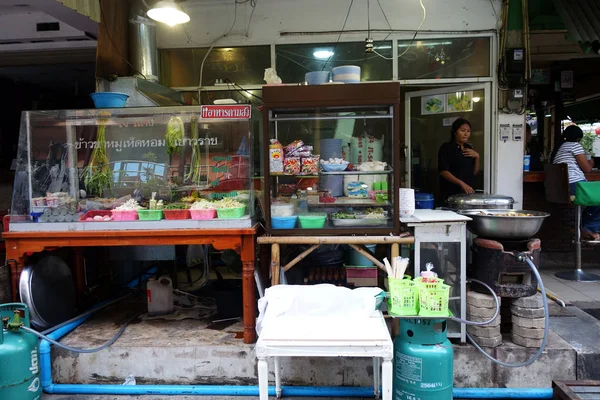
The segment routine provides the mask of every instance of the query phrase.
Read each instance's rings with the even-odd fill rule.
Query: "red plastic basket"
[[[80,217],[79,221],[82,222],[107,222],[105,221],[96,221],[92,219],[96,216],[98,216],[104,217],[109,216],[110,217],[112,222],[112,211],[108,210],[90,210]],[[91,218],[91,220],[87,219]]]
[[[181,220],[190,219],[190,214],[189,210],[185,209],[180,210],[174,209],[172,210],[163,210],[163,212],[165,219],[170,220]]]

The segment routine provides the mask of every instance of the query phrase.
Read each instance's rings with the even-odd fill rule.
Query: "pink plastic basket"
[[[214,209],[208,209],[206,210],[190,210],[191,218],[194,220],[207,220],[216,218],[218,212]]]
[[[138,214],[136,210],[125,210],[127,211],[112,210],[112,216],[114,221],[133,221],[138,219]]]

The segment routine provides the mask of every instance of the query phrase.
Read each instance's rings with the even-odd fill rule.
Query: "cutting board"
[[[407,218],[400,218],[400,221],[404,223],[424,223],[447,222],[464,222],[471,221],[471,218],[451,211],[441,210],[415,210],[414,216]]]

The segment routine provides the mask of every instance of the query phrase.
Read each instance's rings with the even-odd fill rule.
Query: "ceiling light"
[[[320,51],[315,51],[313,54],[313,56],[319,59],[326,59],[332,56],[333,56],[334,52],[327,50],[318,50]]]
[[[154,4],[147,13],[148,17],[156,21],[164,23],[170,26],[174,26],[180,24],[189,22],[190,18],[188,14],[184,12],[180,5],[179,5],[173,0],[161,0]]]
[[[473,102],[478,103],[481,99],[480,97],[476,96],[472,98]]]

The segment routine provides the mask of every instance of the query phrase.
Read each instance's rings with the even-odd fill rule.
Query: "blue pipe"
[[[96,394],[119,395],[213,395],[236,396],[259,396],[258,386],[204,385],[114,385],[82,384],[53,384],[52,379],[52,371],[50,345],[46,340],[41,340],[40,347],[41,383],[44,392],[50,394]],[[528,388],[453,388],[453,397],[459,399],[553,399],[553,390],[549,388],[532,389]],[[316,397],[371,397],[373,393],[373,387],[317,387],[283,386],[282,391],[282,396],[295,397],[309,396]],[[89,314],[47,335],[52,339],[58,340],[85,322],[93,314]],[[275,388],[269,386],[269,396],[275,396]]]

